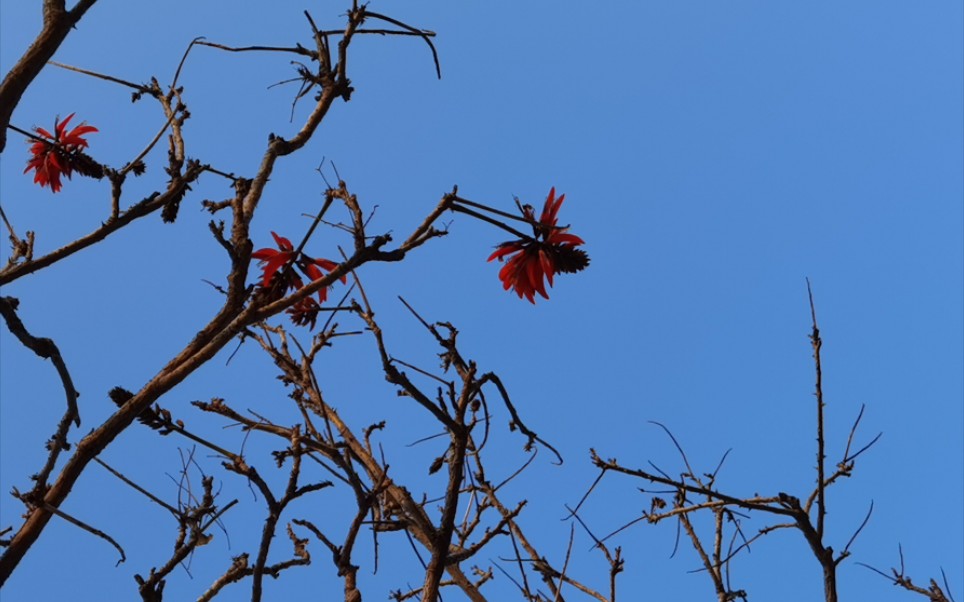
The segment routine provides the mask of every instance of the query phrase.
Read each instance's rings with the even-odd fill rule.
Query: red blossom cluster
[[[88,142],[82,137],[86,134],[99,131],[94,127],[83,123],[68,132],[67,127],[75,113],[71,113],[62,123],[55,119],[54,134],[40,127],[35,128],[36,135],[44,139],[34,138],[30,150],[31,156],[23,173],[35,170],[34,182],[42,186],[49,186],[54,194],[62,189],[61,174],[70,179],[74,169],[87,176],[98,177],[102,174],[102,169],[91,159],[82,153],[82,149],[88,147]]]
[[[314,259],[301,252],[297,252],[289,239],[278,235],[272,231],[271,233],[279,249],[263,248],[252,253],[252,258],[259,260],[263,270],[261,287],[274,297],[281,298],[288,290],[300,290],[304,285],[303,278],[292,268],[297,267],[300,272],[312,281],[320,280],[324,275],[323,270],[330,272],[337,267],[337,263],[323,258]],[[312,297],[307,297],[289,308],[287,312],[295,324],[314,327],[320,308],[319,302],[323,303],[327,297],[327,288],[323,288],[318,291],[318,302]],[[346,276],[341,276],[340,281],[347,283]]]
[[[557,227],[558,211],[565,197],[564,193],[556,199],[554,186],[549,193],[537,222],[532,205],[522,206],[523,219],[532,224],[534,236],[501,243],[489,257],[488,262],[497,259],[502,260],[511,255],[498,274],[505,290],[512,289],[520,298],[524,297],[535,304],[535,292],[548,300],[544,280],[552,287],[554,274],[578,272],[588,266],[589,258],[585,251],[575,248],[585,242],[579,237],[568,233],[568,227]]]

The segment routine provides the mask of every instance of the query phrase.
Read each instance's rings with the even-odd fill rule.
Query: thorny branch
[[[110,393],[119,410],[80,441],[53,484],[48,483],[62,451],[70,451],[67,435],[72,422],[80,424],[76,390],[58,349],[51,340],[32,336],[17,315],[17,299],[0,297],[0,309],[11,332],[31,351],[54,362],[67,396],[67,410],[48,446],[49,456],[28,494],[13,493],[28,507],[23,526],[1,544],[7,548],[0,559],[1,586],[56,514],[114,545],[125,559],[123,549],[109,536],[59,509],[92,459],[175,517],[178,527],[173,553],[163,564],[136,578],[144,602],[160,602],[170,573],[213,536],[207,532],[237,500],[218,508],[212,477],[204,476],[199,499],[190,489],[174,508],[96,457],[136,419],[161,435],[178,434],[221,456],[224,468],[241,476],[264,497],[267,513],[256,555],[239,554],[199,599],[211,600],[231,584],[251,577],[252,601],[263,598],[264,575],[276,577],[287,568],[309,564],[308,539],[298,537],[290,525],[302,526],[325,546],[344,585],[346,602],[360,602],[358,538],[370,533],[374,543],[373,565],[378,568],[379,538],[404,532],[426,570],[422,587],[392,594],[393,599],[440,600],[442,589],[455,587],[473,601],[485,600],[481,587],[494,577],[492,568],[462,567],[498,542],[508,540],[515,554],[506,561],[518,569],[519,582],[500,566],[528,600],[562,601],[566,586],[600,601],[616,600],[616,576],[625,568],[620,547],[613,551],[590,531],[577,512],[591,490],[571,513],[609,563],[608,596],[569,575],[574,526],[560,569],[526,535],[518,521],[527,501],[506,505],[500,489],[530,465],[540,445],[562,460],[560,454],[525,424],[501,380],[460,355],[456,328],[447,322],[429,323],[402,300],[441,347],[442,376],[391,355],[357,271],[368,262],[397,262],[428,241],[448,233],[436,224],[445,211],[461,212],[503,228],[523,240],[532,238],[475,209],[512,219],[521,218],[459,197],[455,186],[404,240],[393,248],[391,234],[369,236],[361,205],[342,180],[325,192],[325,205],[295,251],[300,254],[327,210],[337,200],[349,214],[352,250],[334,270],[290,294],[271,296],[247,284],[252,247],[249,228],[279,159],[306,147],[337,99],[349,101],[354,90],[348,75],[348,49],[356,35],[417,36],[430,47],[437,76],[442,76],[433,33],[352,3],[344,30],[319,29],[306,10],[313,47],[256,45],[237,47],[196,39],[187,48],[170,85],[140,84],[48,60],[96,0],[79,0],[70,11],[63,0],[43,0],[44,29],[0,85],[0,152],[8,129],[32,136],[9,122],[27,86],[47,63],[134,90],[133,101],[149,95],[160,104],[164,121],[156,135],[121,168],[102,167],[110,182],[110,212],[104,221],[86,235],[35,258],[33,231],[20,238],[0,208],[13,251],[7,265],[0,270],[0,286],[12,283],[98,243],[142,217],[159,211],[164,222],[173,222],[188,191],[204,172],[229,179],[233,192],[225,201],[201,203],[208,211],[230,213],[230,219],[209,226],[230,263],[225,286],[212,285],[224,295],[224,306],[162,370],[134,393],[117,388]],[[650,510],[628,524],[676,519],[689,537],[713,583],[719,600],[746,599],[746,592],[729,587],[729,564],[740,551],[773,530],[799,529],[823,568],[827,601],[836,600],[835,570],[870,517],[870,511],[839,554],[825,543],[826,489],[852,472],[855,459],[881,436],[854,453],[849,452],[864,409],[853,424],[843,457],[833,474],[826,475],[820,335],[809,284],[816,380],[818,450],[816,486],[803,504],[792,495],[738,497],[718,490],[715,472],[699,476],[667,428],[687,470],[677,478],[629,468],[591,453],[600,474],[620,473],[671,487],[675,494],[669,510],[666,501],[654,496]],[[178,79],[195,44],[232,52],[286,52],[307,58],[312,67],[296,63],[301,87],[293,102],[318,89],[312,109],[298,131],[288,139],[271,134],[256,172],[240,177],[190,157],[183,127],[190,115]],[[338,311],[360,320],[373,337],[387,381],[441,432],[422,441],[445,442],[428,473],[442,475],[441,491],[416,495],[399,482],[376,439],[388,426],[383,420],[358,429],[348,424],[325,398],[313,368],[314,359],[336,339],[361,330],[344,331],[332,320]],[[277,367],[301,418],[299,424],[277,424],[255,412],[241,413],[219,398],[193,404],[200,410],[226,418],[247,432],[285,442],[273,455],[278,469],[290,462],[284,491],[276,492],[244,454],[195,434],[155,403],[237,337],[256,341]],[[291,501],[336,485],[349,490],[356,507],[348,526],[315,526],[318,520],[292,519],[286,530],[294,549],[291,559],[268,563],[271,542]],[[350,274],[363,302],[344,297],[307,350],[283,328],[265,322]],[[495,486],[487,479],[487,450],[492,418],[485,392],[495,385],[514,430],[523,433],[529,459]],[[167,185],[125,208],[122,204],[126,175],[143,173],[143,161],[167,133]],[[904,574],[902,551],[900,568],[890,576],[874,569],[897,585],[937,602],[954,601],[933,579],[925,590]],[[739,521],[748,513],[763,512],[783,519],[745,538]],[[705,510],[714,513],[714,534],[709,544],[700,538],[690,517]],[[318,466],[334,479],[301,484],[306,466]],[[435,381],[435,393],[417,385],[404,368]],[[533,588],[533,570],[548,587],[550,596]],[[398,29],[363,27],[370,18]],[[729,523],[735,530],[726,548],[723,527]]]
[[[293,447],[277,456],[279,460],[304,456],[314,459],[352,492],[358,510],[340,544],[313,520],[295,519],[294,524],[307,528],[331,553],[333,562],[344,582],[347,600],[358,592],[357,573],[361,563],[352,554],[366,524],[373,537],[404,531],[427,552],[423,587],[408,593],[396,592],[394,599],[417,598],[436,601],[442,588],[457,587],[471,600],[485,600],[479,588],[491,578],[491,571],[480,571],[478,579],[470,579],[461,566],[477,557],[479,553],[507,535],[523,541],[543,579],[556,591],[562,581],[584,591],[594,591],[562,571],[555,570],[525,537],[517,520],[526,503],[510,508],[501,502],[497,489],[484,478],[483,445],[475,440],[474,431],[489,418],[476,416],[484,407],[480,400],[482,386],[492,378],[479,375],[475,363],[462,357],[456,342],[457,330],[445,323],[430,324],[412,311],[441,347],[442,369],[455,371],[455,381],[419,369],[434,382],[443,384],[436,401],[397,367],[413,365],[392,356],[357,273],[352,272],[362,303],[339,304],[331,310],[348,309],[364,322],[373,336],[387,379],[418,406],[429,411],[427,415],[450,439],[430,472],[448,467],[441,496],[422,495],[421,499],[395,481],[385,460],[371,442],[371,434],[386,427],[383,423],[367,429],[359,437],[324,397],[312,367],[320,351],[327,349],[341,332],[339,324],[330,321],[308,346],[303,347],[283,328],[262,323],[245,334],[271,357],[301,414],[302,425],[283,426],[263,416],[241,414],[222,399],[194,403],[199,409],[219,415],[249,431],[298,442],[300,452]],[[237,456],[228,456],[227,468],[252,478],[270,508],[279,506],[259,475]],[[238,561],[228,570],[241,576]],[[433,501],[439,501],[438,512],[430,512]],[[355,236],[363,236],[356,218]]]
[[[954,602],[946,577],[942,568],[943,589],[934,578],[930,579],[927,589],[915,584],[910,576],[906,574],[904,558],[902,547],[899,545],[899,554],[900,564],[899,568],[891,568],[890,574],[884,572],[865,563],[857,563],[880,575],[897,586],[911,592],[919,594],[925,597],[931,602]]]
[[[372,242],[356,246],[356,252],[323,282],[317,282],[286,298],[271,302],[252,298],[246,282],[252,245],[249,234],[249,225],[278,159],[302,148],[313,135],[336,97],[349,100],[352,90],[346,70],[349,45],[367,16],[365,8],[356,6],[349,11],[346,28],[340,33],[334,58],[329,53],[331,34],[313,28],[318,58],[317,79],[323,89],[302,128],[290,140],[271,135],[262,162],[253,177],[247,178],[237,202],[231,204],[230,234],[221,240],[231,260],[224,305],[192,341],[108,419],[75,445],[74,452],[51,485],[45,486],[0,558],[0,584],[4,583],[48,523],[53,510],[60,506],[87,465],[152,404],[216,354],[223,347],[250,326],[283,311],[300,300],[369,261],[397,261],[426,239],[417,239],[389,252],[381,249],[391,240],[388,236],[376,237]],[[112,172],[111,218],[89,234],[35,259],[28,253],[20,253],[21,261],[0,270],[0,285],[10,283],[27,274],[33,273],[96,243],[139,218],[161,209],[165,221],[173,221],[183,198],[190,186],[208,167],[198,161],[188,160],[182,126],[189,115],[182,98],[182,89],[172,86],[164,93],[153,79],[150,94],[160,102],[170,129],[167,173],[171,178],[166,189],[153,194],[121,212],[120,192],[125,170]],[[17,68],[28,77],[23,86],[37,73],[26,73],[32,68],[39,72],[63,37],[93,2],[81,1],[68,13],[63,13],[63,2],[47,1],[45,5],[45,31],[39,40],[40,54],[29,52]],[[16,91],[10,74],[0,90],[3,108],[12,109],[23,90]],[[350,211],[357,204],[342,185],[340,192]],[[0,120],[4,134],[10,116],[6,114]]]
[[[855,458],[877,441],[880,435],[855,453],[850,452],[863,408],[852,426],[843,455],[836,471],[828,477],[825,473],[824,402],[820,351],[822,347],[811,288],[807,282],[812,322],[811,340],[816,376],[817,425],[818,455],[816,486],[803,505],[798,497],[781,492],[775,495],[743,497],[722,492],[715,485],[718,469],[701,477],[690,464],[682,447],[668,429],[660,425],[671,439],[680,455],[686,470],[677,478],[645,470],[625,467],[615,459],[604,459],[591,449],[592,462],[600,469],[600,475],[577,505],[576,510],[585,502],[603,476],[609,472],[623,474],[670,487],[675,493],[671,508],[666,509],[667,501],[660,497],[653,497],[650,510],[621,528],[616,533],[641,520],[654,523],[670,518],[678,520],[711,579],[719,602],[746,597],[745,590],[732,590],[725,572],[736,555],[762,536],[777,530],[794,528],[801,533],[822,568],[826,602],[836,602],[836,567],[851,554],[851,546],[870,518],[874,504],[839,553],[826,543],[824,523],[827,488],[840,478],[850,476],[854,467]],[[739,518],[733,509],[789,518],[789,522],[767,525],[750,538],[743,536]],[[711,544],[704,543],[690,519],[694,513],[712,511],[714,518],[714,532]],[[724,527],[732,522],[734,531],[729,549],[724,553]],[[691,495],[701,496],[702,501],[691,501]],[[734,544],[740,538],[742,543]]]
[[[161,602],[166,579],[174,569],[198,549],[208,543],[214,537],[206,532],[232,507],[236,504],[237,500],[232,501],[219,509],[215,503],[216,495],[213,491],[213,477],[203,477],[202,482],[202,494],[196,504],[189,504],[178,510],[175,516],[178,524],[177,534],[173,552],[168,560],[158,568],[152,568],[146,578],[138,574],[135,578],[143,602]]]

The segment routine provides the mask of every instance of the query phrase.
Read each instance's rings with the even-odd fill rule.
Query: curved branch
[[[48,338],[36,337],[30,334],[16,313],[19,301],[12,297],[0,297],[0,312],[7,324],[9,331],[26,347],[42,358],[51,360],[59,375],[65,392],[68,409],[66,419],[71,420],[80,427],[80,418],[77,403],[78,393],[75,389],[69,372],[58,348],[54,341]]]

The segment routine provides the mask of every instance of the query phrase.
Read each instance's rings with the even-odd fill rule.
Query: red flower
[[[280,268],[291,262],[294,257],[294,248],[289,239],[278,236],[273,230],[271,233],[281,251],[269,248],[262,248],[252,253],[252,258],[257,259],[262,266],[263,272],[263,278],[261,286],[268,289],[273,278]],[[287,290],[291,286],[285,286],[282,290]]]
[[[500,244],[487,260],[490,261],[512,255],[500,271],[499,276],[505,290],[512,288],[520,298],[524,297],[534,304],[536,292],[548,300],[544,279],[552,287],[554,275],[558,273],[573,273],[584,269],[589,263],[589,258],[585,251],[574,248],[585,243],[582,239],[568,232],[568,227],[557,227],[558,211],[565,197],[564,193],[556,199],[554,186],[549,193],[539,220],[535,220],[534,210],[529,204],[522,207],[523,217],[532,223],[534,236]]]
[[[307,326],[312,330],[315,326],[320,307],[313,297],[307,297],[286,310],[291,319],[294,324],[302,326]]]
[[[74,115],[72,112],[62,123],[55,120],[54,135],[42,128],[35,128],[35,132],[47,140],[34,140],[30,149],[31,156],[24,173],[35,170],[34,182],[44,186],[49,186],[54,194],[62,188],[60,176],[65,175],[69,180],[75,168],[85,175],[99,176],[87,173],[90,169],[96,172],[100,166],[90,158],[83,154],[81,149],[88,147],[88,142],[82,137],[86,134],[99,131],[94,126],[82,124],[67,132],[66,127]]]
[[[280,298],[289,290],[299,290],[305,285],[300,275],[288,266],[293,266],[312,281],[320,280],[326,272],[334,270],[338,264],[324,258],[314,259],[302,253],[296,253],[290,240],[271,231],[271,233],[279,249],[263,248],[252,253],[252,258],[257,259],[262,266],[263,272],[260,286],[267,291],[275,298]],[[296,324],[314,326],[320,306],[311,298],[306,298],[287,310]],[[322,288],[318,293],[318,301],[324,303],[327,297],[327,288]],[[343,275],[340,279],[343,283],[347,283],[347,278]]]

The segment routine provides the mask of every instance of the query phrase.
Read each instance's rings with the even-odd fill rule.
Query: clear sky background
[[[372,265],[362,274],[396,356],[429,369],[437,364],[431,342],[395,299],[402,294],[427,318],[458,325],[464,353],[503,377],[528,424],[560,449],[567,461],[559,468],[544,453],[508,494],[531,501],[523,523],[560,565],[569,531],[563,504],[575,504],[595,477],[587,451],[676,474],[684,470],[672,444],[650,420],[670,427],[699,471],[711,471],[730,448],[718,485],[736,495],[791,493],[805,498],[815,477],[815,415],[806,277],[812,282],[824,346],[829,462],[839,461],[852,421],[866,404],[857,444],[884,435],[857,463],[855,474],[829,491],[829,542],[842,550],[873,502],[874,514],[839,570],[841,600],[915,600],[856,562],[888,570],[902,544],[908,573],[922,583],[944,570],[959,601],[964,591],[964,283],[962,7],[960,1],[735,2],[426,2],[373,2],[371,9],[436,32],[444,78],[436,81],[428,47],[418,39],[359,37],[352,47],[349,73],[356,90],[350,103],[337,103],[308,149],[280,162],[252,230],[267,247],[271,229],[298,239],[321,202],[324,183],[314,170],[323,157],[332,160],[365,207],[379,206],[370,230],[405,235],[455,183],[463,197],[512,210],[512,196],[540,205],[551,185],[567,195],[560,219],[586,240],[592,263],[587,272],[559,277],[549,299],[533,306],[503,291],[487,256],[504,234],[463,216],[451,217],[451,236],[428,245],[400,265]],[[81,394],[82,434],[111,414],[110,387],[138,389],[204,325],[221,301],[205,280],[220,281],[228,266],[198,203],[229,196],[222,179],[204,175],[172,226],[149,217],[85,252],[2,290],[21,300],[21,316],[33,333],[57,340]],[[346,3],[175,2],[99,2],[71,34],[54,59],[137,82],[169,81],[188,42],[198,35],[224,44],[311,45],[304,9],[323,27],[341,27]],[[104,542],[55,519],[0,594],[6,601],[136,599],[133,576],[167,559],[176,527],[170,517],[92,464],[63,509],[108,532],[127,549],[128,562],[115,569],[116,552]],[[311,105],[303,100],[288,123],[296,84],[267,88],[295,75],[285,54],[239,55],[196,47],[181,74],[192,117],[186,127],[190,155],[242,176],[254,173],[269,131],[290,136]],[[14,114],[13,125],[47,127],[72,111],[101,130],[89,137],[93,156],[115,166],[132,158],[164,122],[150,100],[131,105],[127,89],[50,67],[34,83]],[[440,442],[405,447],[436,432],[427,418],[401,402],[378,373],[371,339],[356,336],[325,352],[318,371],[327,395],[357,425],[390,419],[382,440],[397,472],[410,467],[418,485]],[[0,493],[29,488],[64,402],[53,368],[19,346],[4,327],[0,333]],[[21,173],[28,155],[21,136],[11,132],[0,166],[0,201],[18,231],[37,230],[37,250],[50,250],[95,228],[109,212],[108,184],[75,177],[55,196]],[[266,357],[246,344],[226,366],[233,345],[161,401],[178,417],[236,450],[245,436],[188,405],[214,397],[279,418],[287,417],[284,394]],[[712,600],[712,587],[685,541],[673,559],[675,525],[637,525],[610,540],[625,550],[621,600]],[[216,477],[223,501],[239,498],[212,542],[167,584],[168,600],[192,600],[243,551],[253,552],[264,509],[241,480],[218,469],[218,460],[199,452],[198,462]],[[758,543],[734,564],[733,583],[756,600],[810,601],[822,596],[819,567],[796,532],[783,531]],[[102,458],[172,502],[185,441],[133,427],[107,449]],[[588,502],[584,518],[600,536],[637,517],[650,503],[636,482],[612,477]],[[340,590],[322,545],[311,543],[315,563],[266,582],[268,600],[338,597]],[[371,576],[371,555],[360,554],[368,599],[421,582],[409,544],[384,538],[379,575]],[[3,2],[0,18],[0,71],[6,73],[40,28],[39,2]],[[576,535],[574,574],[602,588],[606,569],[584,533]],[[332,492],[292,507],[285,519],[338,513],[344,499]],[[526,460],[519,437],[502,436],[492,454],[504,476]],[[149,172],[125,191],[131,201],[160,186],[163,144],[149,158]],[[310,253],[332,256],[347,237],[331,229],[311,242]],[[21,505],[0,497],[0,527],[20,524]],[[497,573],[490,599],[507,599],[513,585]],[[275,444],[252,438],[245,449],[251,457]],[[248,599],[247,585],[236,585],[222,600]],[[291,548],[282,537],[271,558],[287,558]],[[496,564],[503,548],[477,560]],[[749,533],[767,524],[750,519]]]

